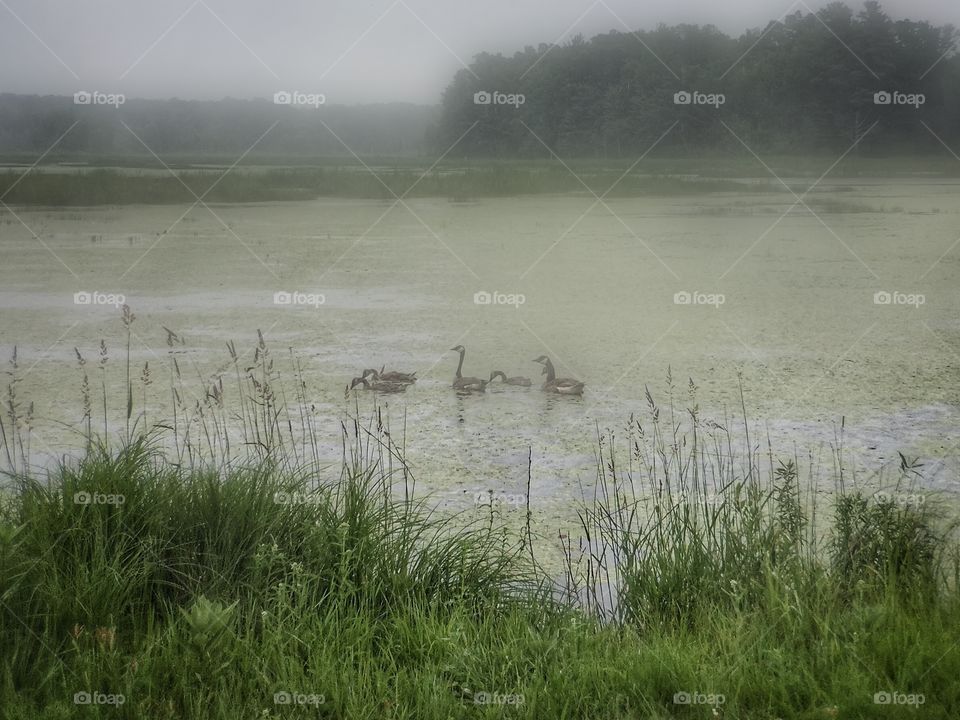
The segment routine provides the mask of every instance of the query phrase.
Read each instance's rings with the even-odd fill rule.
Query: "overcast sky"
[[[658,23],[713,24],[732,36],[782,17],[787,10],[822,8],[826,1],[722,0],[681,0],[650,2],[631,0],[350,0],[339,2],[309,0],[0,0],[0,92],[67,95],[79,90],[123,93],[130,97],[204,99],[270,97],[279,89],[324,94],[328,103],[404,101],[435,104],[452,74],[481,50],[511,54],[527,45],[559,41],[579,32],[587,37],[611,30],[654,29]],[[882,4],[889,16],[960,25],[960,3],[956,0],[886,0]]]

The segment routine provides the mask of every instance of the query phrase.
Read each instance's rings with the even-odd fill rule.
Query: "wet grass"
[[[548,573],[538,561],[540,543],[529,523],[518,532],[501,525],[493,508],[454,516],[430,510],[394,436],[380,418],[344,420],[340,463],[319,463],[301,381],[285,384],[262,337],[251,363],[239,363],[231,346],[235,380],[197,389],[207,405],[194,404],[171,356],[175,416],[148,427],[135,372],[123,372],[128,403],[108,425],[123,436],[112,449],[98,432],[100,400],[81,362],[85,453],[43,475],[27,463],[30,427],[12,370],[0,427],[11,490],[0,507],[0,714],[5,718],[276,718],[293,717],[382,718],[519,717],[528,718],[730,718],[956,717],[960,706],[960,613],[956,535],[936,499],[918,490],[923,467],[906,457],[879,495],[848,478],[837,455],[835,495],[818,498],[799,458],[758,451],[750,429],[701,417],[694,384],[677,389],[668,374],[665,406],[648,393],[647,406],[621,430],[597,435],[597,478],[580,508],[580,533],[563,536],[564,572]]]

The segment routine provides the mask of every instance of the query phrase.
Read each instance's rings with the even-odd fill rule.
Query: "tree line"
[[[711,26],[682,25],[635,32],[612,31],[587,40],[577,35],[563,45],[530,46],[510,57],[485,53],[476,56],[469,69],[460,70],[443,94],[441,121],[432,140],[436,151],[456,143],[453,155],[635,157],[657,143],[658,151],[680,154],[726,149],[793,154],[816,152],[844,153],[945,152],[936,136],[960,152],[960,57],[956,52],[957,33],[953,27],[887,17],[878,2],[867,2],[859,12],[837,1],[814,13],[797,12],[733,39]]]
[[[872,0],[856,11],[837,1],[814,13],[799,11],[733,39],[711,26],[681,25],[634,32],[611,31],[588,40],[578,35],[562,45],[529,46],[511,57],[482,53],[450,80],[439,107],[396,103],[382,105],[293,107],[264,100],[183,101],[126,99],[122,104],[79,103],[69,97],[0,94],[0,157],[29,162],[55,145],[47,160],[125,158],[155,161],[151,156],[234,160],[245,153],[245,162],[303,163],[318,158],[431,158],[445,152],[448,160],[476,157],[511,158],[636,158],[656,144],[656,154],[682,157],[728,151],[803,155],[814,153],[861,155],[945,153],[944,143],[960,155],[960,55],[956,54],[957,30],[923,21],[893,20]]]

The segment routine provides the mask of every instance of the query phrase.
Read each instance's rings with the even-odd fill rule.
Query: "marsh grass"
[[[376,170],[376,177],[361,167],[294,168],[274,169],[235,169],[229,172],[202,170],[180,170],[175,175],[134,174],[113,169],[97,169],[66,173],[27,173],[21,178],[19,172],[0,173],[0,191],[12,205],[78,206],[193,203],[198,196],[210,203],[238,203],[311,200],[320,197],[392,199],[397,196],[418,197],[443,197],[460,202],[478,198],[561,193],[607,193],[617,197],[683,195],[716,192],[779,192],[769,183],[745,185],[736,181],[710,178],[685,178],[666,175],[631,175],[620,179],[620,173],[608,169],[584,170],[575,175],[562,166],[519,166],[480,163],[466,167],[434,170],[422,176],[422,169],[399,167]]]
[[[787,190],[778,178],[812,178],[785,181],[794,193],[802,193],[830,166],[830,178],[882,177],[912,179],[919,177],[958,177],[960,169],[936,157],[847,157],[837,165],[834,158],[789,156],[767,158],[769,170],[758,166],[751,156],[721,155],[713,157],[647,157],[639,167],[620,159],[572,159],[564,164],[553,160],[446,159],[437,164],[420,158],[370,158],[363,164],[347,158],[254,158],[235,168],[232,159],[220,167],[211,167],[209,158],[179,158],[170,165],[172,173],[156,166],[155,158],[120,157],[111,159],[97,158],[89,165],[25,167],[0,171],[0,193],[8,204],[70,207],[108,205],[193,203],[198,196],[208,203],[241,203],[312,200],[321,197],[391,200],[397,197],[440,197],[455,202],[468,202],[483,198],[566,193],[607,195],[611,197],[688,196],[714,193],[785,194]],[[883,212],[862,204],[812,197],[809,204],[824,213]],[[852,191],[850,186],[831,187],[831,193]]]
[[[5,718],[215,718],[683,717],[790,718],[877,717],[918,710],[874,704],[875,693],[923,695],[922,716],[952,719],[960,708],[956,542],[953,526],[916,487],[923,469],[905,457],[883,497],[845,472],[838,452],[834,496],[818,497],[812,463],[760,450],[747,424],[744,397],[739,420],[703,418],[692,381],[681,391],[668,373],[664,406],[648,391],[646,408],[622,429],[597,434],[597,477],[579,511],[580,537],[561,537],[566,562],[558,574],[540,565],[541,529],[528,521],[519,533],[483,513],[451,515],[431,509],[404,457],[403,446],[379,414],[362,421],[357,411],[343,419],[340,463],[322,464],[312,405],[295,357],[285,360],[295,380],[289,384],[262,334],[249,355],[228,346],[228,359],[211,380],[185,381],[181,337],[168,330],[169,389],[174,417],[148,425],[147,398],[162,370],[115,365],[101,345],[99,390],[78,350],[86,451],[44,473],[30,466],[28,405],[19,397],[16,362],[9,370],[6,408],[0,424],[11,489],[0,504],[0,715]],[[107,385],[115,374],[126,384],[124,407],[107,422]],[[124,696],[120,706],[74,704],[80,691]],[[683,704],[682,693],[724,696],[718,705]],[[129,331],[136,318],[128,309],[121,318]]]
[[[771,448],[765,456],[751,451],[738,460],[728,418],[721,424],[701,417],[691,379],[686,425],[679,420],[672,402],[673,384],[668,372],[669,408],[662,409],[647,390],[648,423],[632,418],[622,439],[613,431],[598,437],[598,474],[592,497],[579,512],[581,538],[576,549],[570,541],[565,548],[567,586],[591,615],[641,627],[693,627],[717,613],[737,613],[761,609],[788,597],[811,598],[837,608],[855,601],[878,602],[886,598],[907,603],[926,604],[944,588],[957,590],[956,520],[947,520],[934,495],[917,490],[920,471],[903,457],[896,480],[888,485],[861,483],[845,489],[842,465],[837,471],[837,489],[829,501],[833,524],[825,534],[817,525],[819,496],[812,476],[801,482],[799,458],[775,459]],[[749,427],[743,427],[745,446],[749,449]]]

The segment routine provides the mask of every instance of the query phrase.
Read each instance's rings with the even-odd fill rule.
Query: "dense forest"
[[[841,3],[833,3],[814,14],[798,12],[734,39],[709,26],[662,26],[652,32],[611,32],[586,40],[578,36],[562,46],[529,47],[511,57],[479,54],[469,70],[461,70],[444,93],[440,145],[452,143],[476,121],[480,121],[457,145],[462,153],[501,156],[557,154],[602,157],[637,156],[673,126],[661,144],[677,153],[733,147],[743,151],[741,140],[757,152],[798,153],[842,153],[859,139],[858,153],[945,151],[930,131],[960,148],[960,57],[956,53],[956,30],[923,22],[890,20],[877,2],[867,2],[858,13]],[[480,94],[497,91],[503,93],[500,104]],[[523,102],[508,102],[510,95],[522,95]]]
[[[659,140],[657,153],[678,156],[730,149],[789,155],[824,153],[870,155],[945,151],[940,142],[960,149],[960,59],[955,28],[908,20],[892,21],[876,2],[868,2],[858,11],[836,2],[813,14],[801,11],[732,39],[712,26],[683,25],[636,32],[611,31],[588,40],[578,36],[563,44],[528,47],[510,57],[481,53],[452,79],[438,107],[398,104],[296,108],[261,100],[188,101],[127,99],[120,107],[76,104],[72,97],[0,95],[0,157],[29,160],[46,151],[76,122],[51,153],[50,159],[89,159],[150,157],[146,147],[165,157],[233,159],[249,151],[246,161],[289,163],[323,157],[380,156],[508,157],[637,157]]]

